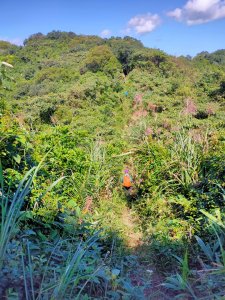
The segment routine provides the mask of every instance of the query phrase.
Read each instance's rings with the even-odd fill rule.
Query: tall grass
[[[200,167],[201,159],[202,152],[200,146],[195,143],[191,136],[182,132],[176,133],[174,144],[171,150],[171,157],[174,162],[174,168],[170,171],[172,177],[177,181],[179,185],[186,189],[193,183],[197,182]]]
[[[6,252],[7,246],[17,226],[21,216],[21,209],[23,205],[25,198],[29,194],[31,185],[34,177],[36,175],[37,169],[35,167],[28,171],[24,177],[21,181],[11,200],[9,189],[5,194],[4,188],[3,173],[1,163],[0,165],[0,174],[1,200],[1,211],[0,234],[0,268],[1,268],[4,258]]]
[[[84,299],[85,295],[94,294],[108,294],[107,288],[110,289],[111,271],[106,265],[107,255],[102,258],[101,248],[98,242],[99,236],[98,231],[93,234],[93,230],[83,232],[83,239],[76,237],[76,233],[69,235],[64,233],[66,237],[62,238],[58,232],[57,238],[51,243],[47,236],[44,243],[38,237],[37,233],[34,232],[35,224],[32,224],[32,234],[24,237],[18,242],[19,252],[16,257],[11,258],[16,260],[20,257],[21,266],[20,270],[15,260],[15,271],[19,277],[14,288],[10,288],[14,292],[18,290],[18,284],[20,284],[20,294],[22,289],[23,299],[30,300],[43,300]],[[1,269],[4,262],[8,262],[11,251],[7,252],[8,247],[18,230],[20,221],[23,214],[22,210],[24,203],[29,196],[34,178],[36,176],[40,166],[31,169],[24,177],[19,184],[17,189],[13,195],[10,191],[4,184],[2,167],[0,168],[1,206],[0,241]],[[60,178],[44,191],[38,199],[40,199],[63,178]],[[12,272],[12,266],[7,266],[7,272]],[[97,292],[97,287],[101,287],[101,291]],[[62,231],[65,225],[61,223]],[[6,286],[3,284],[3,292]],[[49,249],[52,249],[50,254]],[[100,277],[98,273],[101,273]]]
[[[194,299],[224,299],[225,295],[225,251],[224,247],[225,235],[225,225],[223,219],[223,215],[218,208],[215,214],[212,214],[203,210],[201,212],[209,219],[209,227],[212,231],[212,235],[208,235],[208,240],[204,241],[200,236],[195,236],[199,250],[199,251],[195,253],[195,259],[198,263],[198,268],[194,269],[189,269],[188,267],[186,254],[183,260],[179,259],[182,265],[181,274],[176,274],[168,277],[166,282],[163,285],[169,289],[177,292],[177,298],[187,297],[190,296]]]
[[[65,299],[65,295],[68,293],[68,289],[70,284],[73,283],[72,289],[74,289],[78,284],[79,286],[81,279],[82,281],[82,272],[80,271],[81,263],[82,265],[82,260],[87,252],[96,242],[98,238],[97,235],[93,235],[87,242],[82,245],[82,243],[79,244],[75,252],[69,260],[61,275],[60,276],[56,286],[53,291],[52,297],[50,298],[61,300]],[[83,290],[84,286],[79,289]],[[91,276],[90,274],[87,276]],[[85,276],[83,276],[84,278],[85,280]]]
[[[28,171],[20,182],[15,192],[12,196],[8,186],[8,190],[9,191],[5,192],[6,188],[4,184],[3,172],[1,162],[0,164],[0,187],[1,203],[0,205],[1,209],[0,232],[0,269],[2,265],[6,252],[8,244],[15,232],[22,216],[21,209],[23,205],[26,198],[30,192],[32,183],[39,169],[41,164],[35,167]],[[46,191],[44,191],[40,198],[44,196],[48,192],[60,181],[64,178],[62,177],[49,186]]]
[[[46,299],[50,300],[78,299],[82,299],[82,293],[85,289],[89,281],[95,281],[97,271],[103,266],[104,262],[98,266],[97,262],[94,269],[89,267],[87,262],[91,263],[89,251],[97,246],[98,236],[98,232],[97,232],[86,241],[82,241],[77,244],[77,241],[72,239],[65,239],[58,242],[53,249],[45,265],[44,268],[39,286],[36,285],[37,277],[35,272],[32,252],[29,245],[30,243],[27,239],[21,259],[23,271],[24,293],[26,300],[37,300]],[[66,261],[61,261],[60,265],[54,267],[54,258],[60,254],[63,255],[63,251],[65,254],[65,249],[68,256]],[[97,256],[92,258],[92,263],[97,261]],[[71,249],[69,249],[74,247],[75,251]],[[84,268],[86,265],[86,271]]]
[[[88,154],[88,163],[89,165],[85,173],[81,178],[77,178],[72,174],[72,182],[74,189],[76,192],[77,197],[83,200],[88,196],[92,196],[94,198],[98,197],[101,190],[105,187],[110,174],[106,159],[106,151],[104,146],[100,141],[96,141],[91,144],[87,150]]]

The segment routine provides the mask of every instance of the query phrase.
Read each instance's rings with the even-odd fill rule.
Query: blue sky
[[[170,54],[177,55],[194,55],[202,51],[207,51],[211,52],[216,50],[225,48],[225,0],[124,0],[85,0],[81,1],[71,0],[1,0],[0,35],[0,39],[7,40],[20,45],[24,39],[35,33],[40,32],[45,34],[53,30],[72,31],[78,34],[92,34],[104,37],[130,35],[142,41],[146,47],[150,47],[159,48]]]

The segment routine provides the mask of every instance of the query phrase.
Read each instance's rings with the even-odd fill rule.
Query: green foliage
[[[199,169],[200,169],[201,154],[203,150],[201,146],[194,142],[192,138],[184,133],[178,133],[175,137],[175,141],[174,146],[171,150],[171,157],[173,160],[175,165],[175,169],[171,168],[171,175],[175,177],[175,182],[184,189],[184,193],[189,188],[191,184],[195,184],[198,180]]]
[[[32,150],[32,146],[30,142],[30,138],[28,133],[25,128],[20,128],[17,120],[5,114],[0,121],[0,131],[1,135],[0,140],[0,157],[4,169],[11,168],[18,170],[24,168],[31,163],[30,157]]]
[[[7,104],[5,100],[5,91],[3,90],[9,91],[10,89],[10,87],[9,82],[13,80],[13,78],[9,76],[10,72],[8,72],[8,68],[13,68],[13,66],[7,62],[3,61],[1,62],[0,60],[0,114],[4,113],[7,107]]]
[[[1,282],[0,287],[1,295],[5,296],[9,286],[15,290],[20,298],[25,298],[39,299],[43,297],[47,299],[57,298],[58,299],[68,299],[72,297],[79,299],[81,297],[94,295],[100,297],[113,293],[115,297],[120,297],[125,291],[128,297],[134,293],[132,285],[129,284],[129,279],[121,280],[119,276],[121,270],[106,265],[108,258],[107,252],[102,259],[102,251],[105,251],[99,240],[105,237],[100,237],[99,232],[93,231],[90,224],[87,223],[82,226],[79,220],[78,221],[82,230],[76,234],[76,228],[72,222],[59,225],[64,229],[61,237],[59,231],[54,229],[47,224],[42,228],[38,227],[34,230],[23,228],[21,233],[19,233],[19,223],[29,220],[29,216],[21,211],[23,205],[30,191],[31,185],[39,168],[33,168],[28,172],[20,183],[11,201],[10,198],[10,193],[5,191],[2,168],[0,168],[1,197],[2,197],[1,205],[0,242],[1,240],[0,254]],[[40,197],[44,197],[47,192],[61,180],[60,178],[48,188]],[[14,286],[2,279],[2,274],[14,281]],[[51,229],[47,238],[46,236],[46,228]],[[18,241],[14,240],[16,233],[20,237]],[[82,233],[83,241],[79,240]],[[45,235],[40,231],[45,229]],[[104,287],[99,291],[98,286]]]
[[[121,68],[119,63],[116,58],[113,54],[109,47],[105,45],[100,45],[102,46],[97,46],[91,49],[88,53],[86,59],[84,63],[84,68],[93,72],[101,71],[112,76],[113,78],[117,75],[116,74],[121,72]]]
[[[212,53],[208,53],[207,51],[204,51],[198,54],[195,59],[198,60],[205,59],[212,63],[220,65],[224,65],[225,63],[225,50],[223,49],[219,50],[218,50]]]
[[[153,144],[150,142],[146,142],[138,154],[139,161],[137,163],[137,169],[139,173],[138,177],[142,179],[140,184],[140,188],[142,191],[142,193],[146,193],[146,192],[151,194],[155,192],[155,188],[162,182],[166,175],[163,170],[165,166],[168,155],[167,149],[161,144]]]
[[[215,210],[215,214],[211,214],[205,211],[201,212],[209,219],[210,227],[213,233],[208,242],[204,242],[199,236],[195,236],[199,249],[201,250],[198,257],[199,266],[197,270],[196,268],[189,269],[187,265],[187,259],[186,254],[184,260],[179,259],[182,263],[182,275],[177,274],[169,277],[164,285],[168,288],[177,291],[177,297],[181,298],[189,294],[195,299],[199,299],[199,296],[209,298],[213,295],[214,297],[219,298],[223,297],[225,283],[224,278],[225,266],[224,235],[224,217],[219,210]],[[189,276],[189,280],[187,280],[187,273]]]
[[[157,49],[145,48],[140,41],[130,37],[105,39],[95,36],[77,35],[71,32],[53,31],[47,34],[37,33],[25,40],[24,47],[17,47],[0,41],[0,60],[7,63],[1,64],[1,96],[0,155],[3,164],[4,185],[1,189],[1,194],[9,203],[2,203],[2,252],[4,256],[3,274],[5,279],[0,278],[0,294],[25,299],[67,299],[79,297],[83,299],[145,299],[148,291],[144,283],[141,287],[133,285],[131,268],[139,270],[145,268],[127,254],[126,245],[132,230],[140,226],[144,236],[143,241],[150,255],[143,254],[146,265],[154,265],[159,272],[169,271],[167,286],[173,290],[177,298],[221,297],[224,286],[224,249],[224,160],[224,82],[223,49],[211,54],[203,52],[194,58],[172,57]],[[130,197],[126,200],[119,185],[121,170],[128,166],[134,180],[134,186]],[[32,184],[32,190],[29,195],[31,175],[24,182],[26,192],[22,195],[21,180],[26,172],[41,161],[47,153],[45,162]],[[124,216],[127,206],[140,217],[140,224],[130,228],[125,223]],[[8,227],[7,215],[13,220],[14,228]],[[206,217],[218,225],[209,225]],[[21,201],[11,200],[19,194]],[[11,70],[7,66],[8,62],[15,67]],[[141,254],[138,243],[136,253]],[[13,76],[15,84],[9,84]],[[57,184],[51,191],[48,187]],[[7,286],[12,281],[16,286]],[[65,179],[60,181],[62,175]]]
[[[126,75],[133,69],[132,62],[132,55],[135,51],[135,50],[143,48],[143,46],[141,42],[133,38],[129,37],[124,37],[123,39],[119,38],[112,38],[108,40],[108,43],[112,49],[112,50],[120,63],[121,63],[124,74]]]

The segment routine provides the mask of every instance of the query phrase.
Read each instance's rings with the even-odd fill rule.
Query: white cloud
[[[153,15],[149,13],[144,15],[139,15],[135,16],[129,20],[128,25],[126,31],[129,32],[133,30],[138,34],[140,34],[140,35],[148,33],[154,30],[161,22],[160,17],[156,14]]]
[[[189,25],[193,25],[205,23],[222,18],[225,18],[225,0],[189,0],[185,5],[185,6],[181,8],[177,8],[174,10],[167,13],[168,16],[172,17],[178,21],[184,22],[188,24]]]
[[[104,29],[100,34],[101,37],[104,38],[105,38],[111,35],[111,31],[108,29]]]
[[[20,38],[15,38],[11,39],[13,38],[4,37],[0,37],[0,40],[6,41],[12,43],[10,44],[19,45],[17,46],[23,45],[23,40]]]

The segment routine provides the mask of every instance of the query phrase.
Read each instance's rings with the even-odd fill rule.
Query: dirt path
[[[130,270],[130,277],[131,281],[134,285],[146,287],[144,289],[145,299],[158,300],[169,300],[174,299],[173,294],[169,293],[163,288],[161,284],[165,281],[165,278],[162,274],[158,273],[153,263],[149,261],[149,257],[148,249],[143,240],[143,234],[140,229],[139,226],[140,221],[133,211],[127,207],[123,209],[122,217],[122,221],[126,230],[124,234],[126,237],[127,242],[127,246],[131,249],[134,255],[137,256],[139,262],[135,270]]]
[[[142,245],[143,241],[143,235],[139,228],[138,227],[139,220],[138,219],[127,206],[123,211],[122,216],[122,221],[125,226],[126,230],[127,231],[123,234],[127,237],[127,246],[130,248],[136,248]]]

